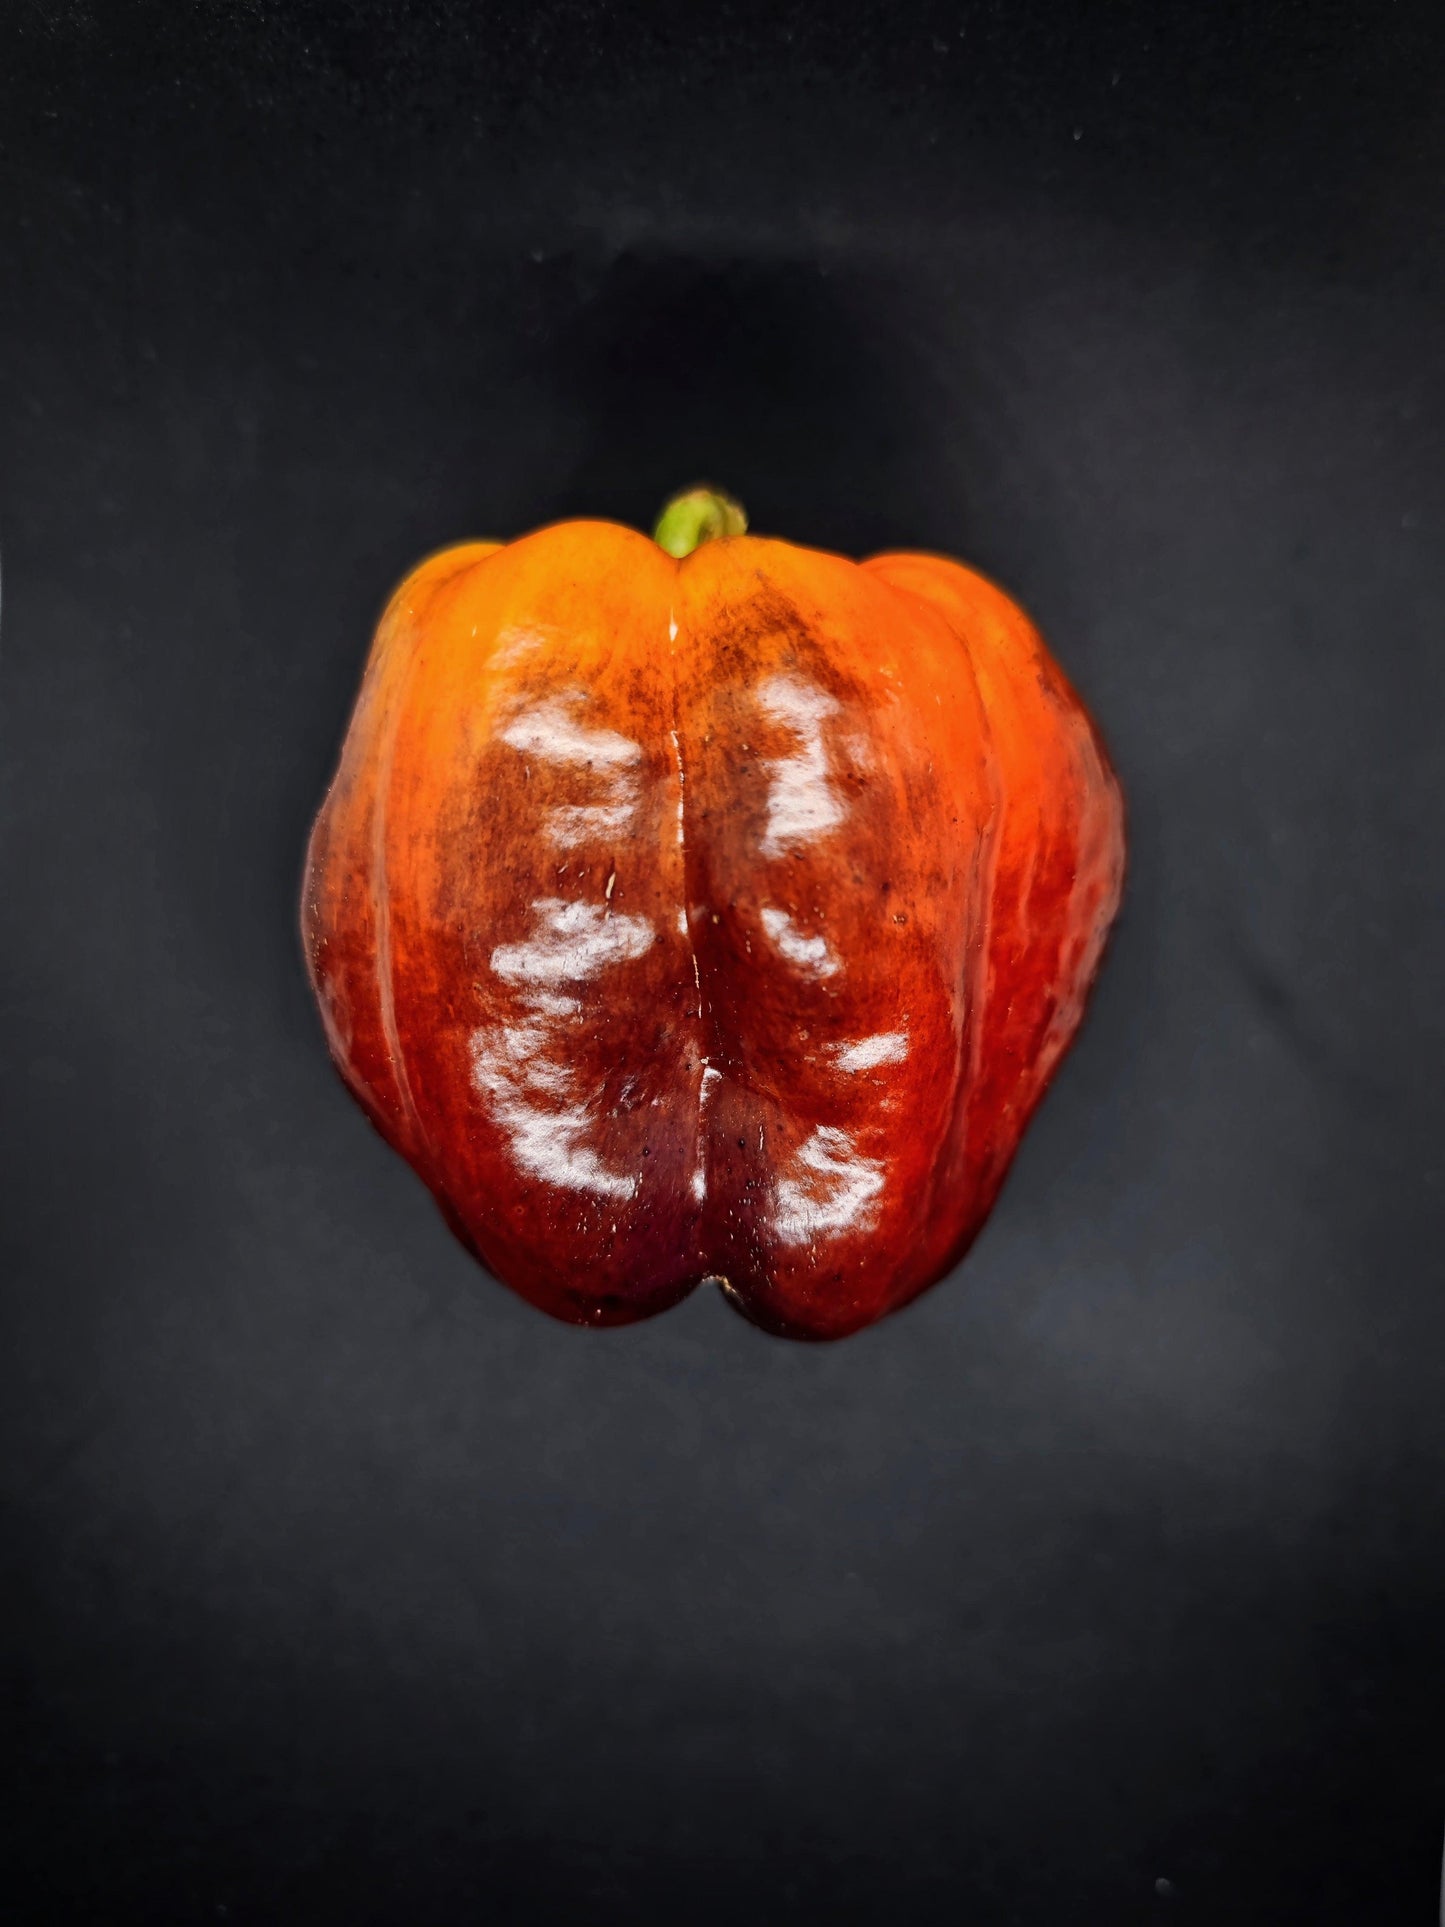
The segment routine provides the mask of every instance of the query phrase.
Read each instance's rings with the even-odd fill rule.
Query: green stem
[[[653,529],[653,538],[664,551],[679,560],[688,556],[704,541],[743,534],[747,527],[747,517],[741,505],[721,491],[700,485],[671,498],[662,511]]]

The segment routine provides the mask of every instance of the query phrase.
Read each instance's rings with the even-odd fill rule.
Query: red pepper
[[[1123,883],[1121,794],[1092,721],[1028,619],[999,589],[955,561],[904,553],[855,562],[743,533],[742,512],[716,492],[695,491],[668,506],[654,540],[609,522],[565,522],[508,544],[472,544],[432,557],[400,586],[381,622],[336,775],[310,839],[303,907],[305,949],[336,1065],[378,1128],[430,1186],[454,1230],[492,1272],[539,1307],[569,1321],[617,1325],[667,1309],[708,1277],[756,1324],[799,1338],[843,1336],[904,1304],[951,1269],[984,1222],[1031,1114],[1078,1026]]]

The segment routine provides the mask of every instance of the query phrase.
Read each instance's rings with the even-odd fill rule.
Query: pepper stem
[[[705,486],[696,486],[671,498],[660,513],[652,537],[665,552],[677,559],[688,557],[703,541],[744,534],[747,528],[747,517],[741,505],[722,491]]]

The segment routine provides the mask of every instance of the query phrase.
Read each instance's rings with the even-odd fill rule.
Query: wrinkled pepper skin
[[[710,1277],[755,1324],[795,1338],[836,1339],[904,1305],[954,1266],[984,1222],[1031,1115],[1077,1027],[1122,890],[1124,846],[1121,794],[1095,726],[1028,620],[1002,592],[962,565],[932,556],[889,554],[861,563],[749,535],[707,542],[678,562],[640,532],[575,520],[508,543],[464,545],[429,559],[397,590],[380,625],[336,773],[310,839],[301,908],[305,953],[336,1066],[382,1135],[422,1175],[457,1235],[492,1272],[539,1308],[577,1324],[619,1325],[664,1311]]]

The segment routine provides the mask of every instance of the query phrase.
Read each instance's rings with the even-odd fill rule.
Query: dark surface
[[[5,1905],[23,1921],[1393,1921],[1432,1918],[1445,1806],[1445,1050],[1445,852],[1441,17],[1438,7],[676,8],[663,28],[596,6],[351,8],[10,4],[0,27],[0,421],[4,1380]],[[854,552],[903,543],[959,551],[1021,596],[1102,722],[1131,802],[1131,891],[1091,1016],[962,1274],[883,1327],[830,1349],[767,1340],[703,1295],[651,1326],[605,1335],[554,1326],[478,1273],[333,1077],[304,985],[293,918],[301,852],[384,593],[427,548],[583,511],[639,521],[700,472],[737,490],[761,529]]]

